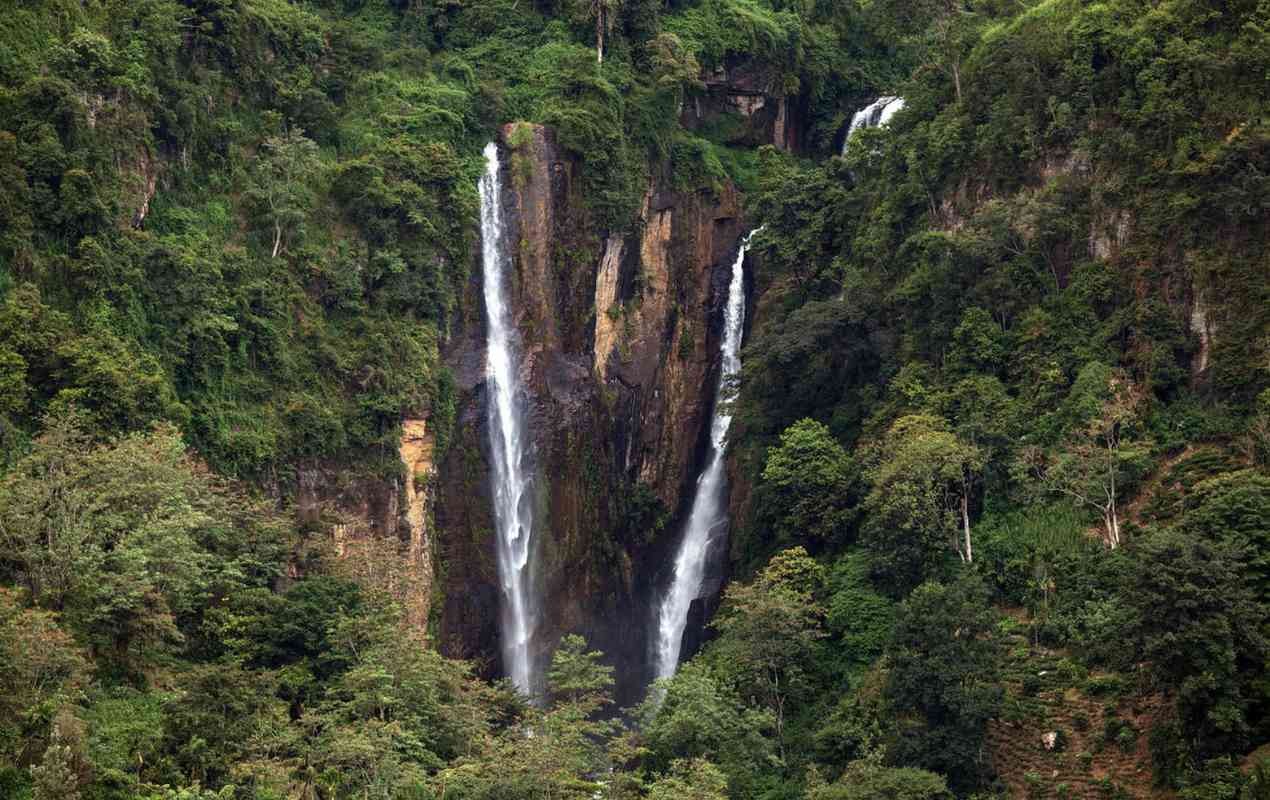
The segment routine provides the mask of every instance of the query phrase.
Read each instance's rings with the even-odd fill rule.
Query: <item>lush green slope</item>
[[[757,480],[753,515],[733,545],[741,569],[754,569],[779,549],[803,543],[830,562],[838,552],[864,561],[876,587],[914,607],[931,585],[956,586],[976,572],[998,604],[1028,608],[1029,639],[1040,663],[1070,650],[1083,666],[1131,672],[1141,697],[1162,692],[1172,710],[1150,732],[1153,763],[1161,788],[1204,783],[1204,760],[1242,754],[1265,740],[1265,597],[1257,586],[1267,527],[1256,520],[1265,501],[1267,382],[1267,179],[1270,174],[1265,8],[1249,4],[1044,2],[1022,10],[938,7],[933,21],[892,16],[899,30],[915,34],[918,67],[902,88],[908,104],[887,130],[862,130],[843,158],[798,165],[768,153],[754,215],[766,224],[766,317],[747,351],[741,402],[744,462]],[[895,673],[900,658],[924,650],[921,642],[891,654],[883,704],[881,747],[889,758],[939,771],[963,789],[982,779],[982,696],[934,699]],[[995,768],[1039,796],[1055,796],[1057,782],[1004,761]],[[1190,788],[1194,796],[1235,796],[1229,775],[1226,790]],[[1038,750],[1044,718],[1022,732]],[[830,608],[860,600],[825,589]],[[917,713],[915,730],[884,715]],[[966,664],[956,657],[932,672]],[[889,645],[901,647],[902,624]]]
[[[657,4],[625,6],[601,67],[596,66],[587,8],[538,8],[511,0],[476,4],[232,2],[152,2],[23,4],[0,20],[4,193],[0,278],[6,288],[4,414],[18,432],[31,432],[48,408],[74,403],[92,409],[105,429],[136,429],[155,419],[175,420],[214,467],[235,474],[279,478],[298,457],[385,454],[403,410],[432,410],[444,431],[448,389],[435,355],[469,265],[479,151],[497,123],[522,119],[552,124],[565,148],[583,159],[588,200],[606,224],[619,230],[630,222],[647,171],[672,155],[685,180],[719,180],[723,168],[711,145],[678,129],[675,106],[699,81],[699,65],[752,56],[777,87],[813,86],[822,95],[845,90],[835,71],[849,56],[825,13],[780,11],[744,3],[695,6],[663,23]]]
[[[1267,711],[1270,468],[1270,6],[1263,2],[781,2],[761,0],[670,2],[155,0],[55,1],[6,6],[0,22],[0,795],[41,800],[152,798],[933,798],[1025,788],[1036,796],[1077,796],[1031,766],[1050,762],[1106,796],[1263,797],[1269,782],[1241,759],[1270,739]],[[556,653],[546,705],[536,709],[427,648],[394,605],[256,493],[287,497],[297,463],[319,460],[395,477],[400,419],[426,412],[443,448],[453,409],[452,380],[440,357],[471,262],[480,148],[501,122],[546,122],[579,165],[587,202],[607,230],[629,227],[648,175],[669,172],[684,189],[733,180],[747,189],[762,264],[733,445],[750,499],[733,530],[733,576],[706,647],[649,703],[615,723],[596,721],[611,675],[575,638]],[[803,152],[753,151],[731,120],[689,132],[678,118],[716,68],[741,65],[802,108]],[[882,92],[903,93],[908,105],[887,129],[862,131],[836,156],[849,114]],[[1013,746],[1052,727],[1092,750],[1012,761]],[[1064,731],[1091,699],[1104,698],[1102,732]],[[1134,782],[1106,777],[1107,750],[1144,761]],[[1140,706],[1152,729],[1139,731],[1116,715]]]

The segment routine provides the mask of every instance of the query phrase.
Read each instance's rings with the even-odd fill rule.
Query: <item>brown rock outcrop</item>
[[[432,546],[430,524],[430,501],[434,468],[433,461],[435,442],[425,419],[410,419],[403,422],[399,451],[404,470],[405,520],[409,535],[404,554],[407,583],[404,596],[406,621],[421,629],[426,629],[429,615],[433,576]]]
[[[683,108],[679,121],[690,131],[728,114],[740,116],[744,123],[728,143],[754,147],[770,144],[781,150],[796,152],[803,150],[805,133],[800,124],[806,116],[807,97],[800,95],[785,95],[778,85],[776,78],[752,62],[740,61],[708,71],[701,77],[706,91]]]
[[[407,622],[422,632],[428,629],[433,583],[432,499],[434,482],[434,438],[424,418],[404,420],[398,452],[403,470],[400,480],[357,473],[345,465],[313,462],[297,466],[296,505],[301,524],[321,530],[330,538],[328,555],[334,559],[333,570],[368,588],[389,593],[401,603]]]

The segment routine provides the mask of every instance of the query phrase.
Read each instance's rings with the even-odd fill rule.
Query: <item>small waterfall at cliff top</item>
[[[739,355],[745,315],[744,276],[743,264],[750,240],[761,228],[752,232],[740,243],[730,276],[720,352],[721,359],[719,379],[716,390],[707,464],[697,482],[683,538],[676,556],[672,583],[658,610],[656,645],[656,678],[672,677],[677,668],[690,606],[701,590],[706,563],[712,543],[727,533],[728,519],[723,503],[727,479],[724,460],[731,415],[726,409],[726,392],[742,366]]]
[[[851,137],[861,128],[869,128],[880,127],[887,124],[896,113],[903,109],[905,102],[903,98],[894,96],[883,96],[854,114],[844,139],[841,152],[845,154]]]
[[[519,379],[519,339],[509,307],[508,286],[511,265],[502,221],[500,166],[497,144],[490,142],[484,149],[486,168],[479,184],[484,295],[487,320],[487,419],[490,448],[493,507],[499,572],[502,586],[501,633],[505,670],[518,690],[532,698],[539,687],[530,649],[538,611],[532,592],[533,497],[528,452],[529,443],[522,406],[525,397]]]

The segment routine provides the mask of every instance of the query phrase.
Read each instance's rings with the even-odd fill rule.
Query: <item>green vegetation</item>
[[[592,0],[38,0],[0,12],[0,796],[26,800],[636,800],[861,800],[879,798],[1142,796],[1146,775],[1177,797],[1240,800],[1267,796],[1270,695],[1270,6],[1257,0],[921,0]],[[730,579],[699,652],[636,709],[613,708],[614,670],[577,635],[557,644],[541,706],[440,653],[388,594],[357,575],[291,513],[300,471],[318,465],[398,481],[401,421],[425,415],[443,454],[456,415],[455,380],[440,354],[463,321],[483,144],[516,121],[549,125],[575,172],[590,234],[630,231],[650,178],[677,192],[745,191],[761,297],[745,352],[732,444],[748,504],[731,533]],[[724,74],[783,106],[798,131],[796,153],[769,147],[735,108],[694,116]],[[618,504],[629,542],[660,543],[673,520],[642,482]],[[907,100],[888,128],[859,130],[839,156],[842,129],[853,111],[884,92]],[[531,128],[509,129],[512,179],[524,183]],[[597,532],[596,554],[623,555]]]

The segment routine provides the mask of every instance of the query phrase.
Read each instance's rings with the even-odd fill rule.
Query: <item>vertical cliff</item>
[[[421,630],[428,629],[434,585],[434,538],[432,517],[435,480],[435,437],[426,418],[404,419],[398,452],[401,465],[400,477],[391,479],[355,473],[346,466],[313,461],[297,467],[296,507],[301,523],[307,527],[330,529],[330,554],[335,560],[334,569],[366,585],[387,591],[400,602],[407,622]],[[304,569],[304,563],[296,563],[292,569]]]
[[[650,180],[637,222],[628,233],[598,230],[579,191],[576,166],[558,147],[551,129],[518,123],[502,128],[499,139],[507,172],[503,204],[514,252],[511,293],[524,350],[521,376],[531,396],[532,455],[537,472],[538,582],[546,610],[535,649],[544,660],[564,632],[580,632],[619,664],[621,700],[632,699],[642,687],[647,661],[646,621],[660,562],[678,532],[672,520],[683,507],[699,461],[714,374],[725,273],[743,228],[738,194],[730,185],[717,192],[674,192],[660,179]],[[496,672],[498,584],[490,510],[485,415],[484,343],[479,270],[474,270],[446,357],[456,374],[460,396],[454,443],[439,466],[436,512],[444,606],[440,614],[440,645],[450,654],[486,659],[488,671]]]

